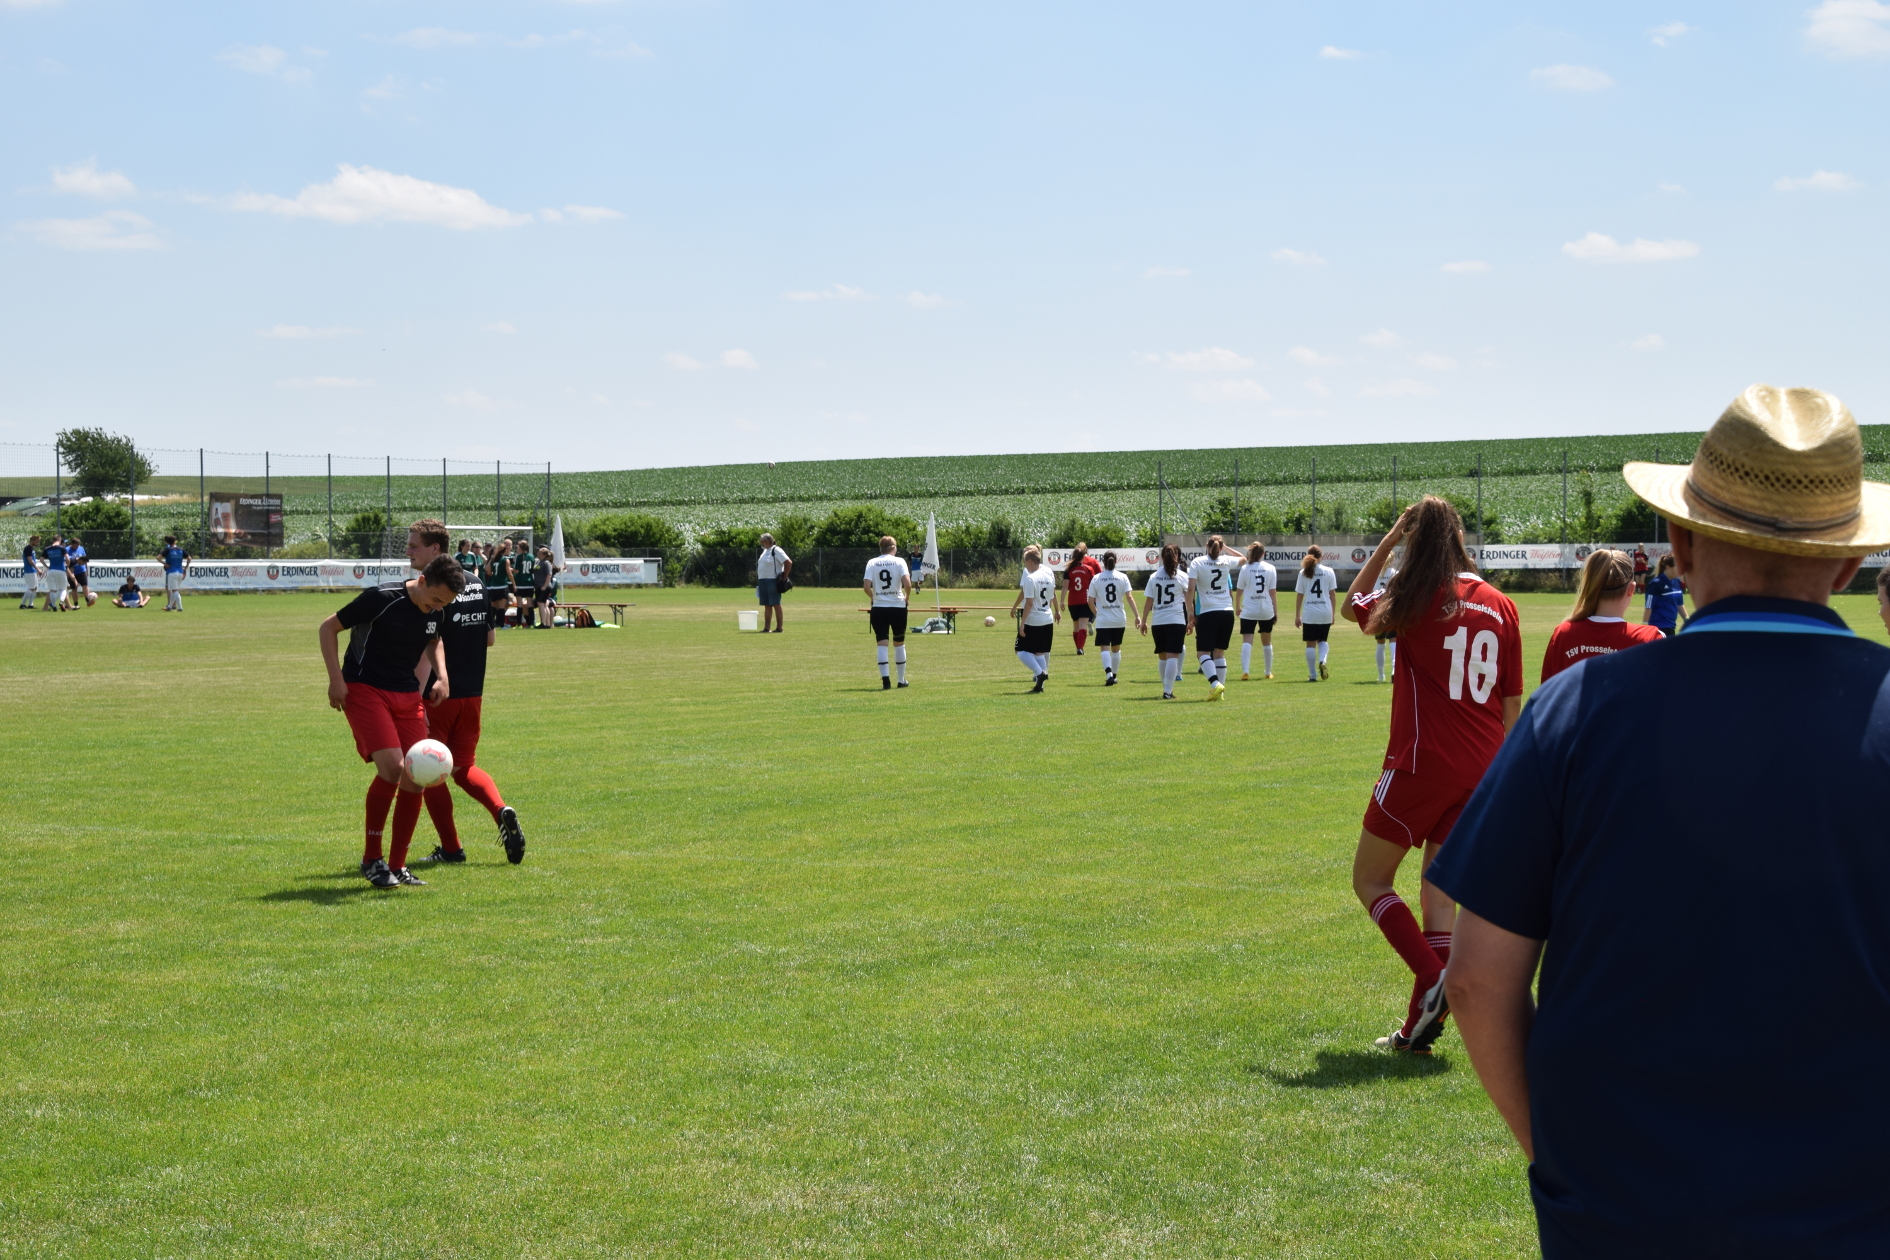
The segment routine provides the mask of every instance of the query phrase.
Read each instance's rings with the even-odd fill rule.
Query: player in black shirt
[[[452,780],[489,811],[496,823],[509,862],[522,863],[526,843],[515,810],[504,803],[494,780],[474,763],[479,736],[487,652],[495,640],[494,610],[481,583],[473,577],[446,611],[441,631],[447,675],[452,679],[450,696],[441,699],[429,690],[426,706],[430,737],[448,745],[453,757]],[[428,861],[460,864],[467,859],[456,830],[451,789],[443,782],[425,789],[424,801],[441,840]],[[411,525],[407,553],[413,567],[424,570],[443,556],[449,540],[443,523],[426,518]]]
[[[434,690],[443,699],[448,693],[450,675],[443,659],[440,637],[441,613],[466,586],[462,569],[448,556],[431,563],[419,577],[370,588],[320,624],[318,641],[329,678],[328,703],[346,715],[362,760],[373,763],[377,773],[367,792],[365,844],[361,872],[376,888],[424,883],[406,869],[406,857],[421,805],[421,789],[404,770],[405,751],[428,734],[417,672],[424,658],[430,659]],[[386,860],[382,854],[382,832],[391,806],[394,814],[394,837]],[[338,651],[341,630],[351,632],[345,656]]]

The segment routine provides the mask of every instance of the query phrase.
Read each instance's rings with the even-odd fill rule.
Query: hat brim
[[[1637,461],[1625,464],[1621,472],[1630,489],[1663,517],[1686,528],[1754,549],[1793,555],[1834,558],[1866,555],[1890,547],[1890,485],[1865,481],[1862,485],[1861,511],[1855,520],[1833,529],[1801,533],[1774,531],[1740,520],[1713,508],[1687,488],[1691,465],[1668,465]]]

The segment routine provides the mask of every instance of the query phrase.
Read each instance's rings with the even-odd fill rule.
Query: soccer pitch
[[[324,695],[314,626],[347,595],[187,597],[187,613],[13,614],[0,674],[17,701],[8,757],[19,847],[6,901],[0,1105],[0,1257],[999,1256],[1493,1257],[1534,1254],[1522,1159],[1482,1095],[1453,1031],[1431,1061],[1388,1058],[1370,1048],[1400,1015],[1410,981],[1348,889],[1351,852],[1383,749],[1390,689],[1374,684],[1371,640],[1335,631],[1331,682],[1309,686],[1293,632],[1278,635],[1277,681],[1238,683],[1211,706],[1196,674],[1164,705],[1147,639],[1132,638],[1119,688],[1060,634],[1047,694],[1030,697],[1006,625],[910,640],[912,689],[882,693],[857,592],[796,590],[782,636],[735,632],[748,593],[640,590],[623,631],[500,635],[490,672],[481,760],[520,812],[531,845],[524,866],[508,867],[478,807],[457,798],[470,864],[422,871],[429,887],[379,893],[357,876],[365,768]],[[1528,679],[1568,597],[1521,595]],[[1676,720],[1656,715],[1621,737],[1646,741],[1649,791]],[[1835,602],[1857,632],[1883,640],[1868,597]],[[415,854],[434,843],[423,814]]]

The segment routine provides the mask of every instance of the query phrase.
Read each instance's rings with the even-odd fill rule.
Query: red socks
[[[1076,649],[1080,651],[1084,648],[1087,638],[1087,629],[1078,628],[1073,631],[1074,642]]]
[[[1396,893],[1387,893],[1374,902],[1370,911],[1372,918],[1386,938],[1425,988],[1435,981],[1444,964],[1427,940],[1406,903]]]
[[[383,854],[383,833],[388,813],[398,791],[396,784],[377,775],[372,781],[366,795],[364,863],[382,859]]]
[[[437,783],[423,790],[422,796],[429,815],[445,849],[450,852],[460,850],[463,846],[457,835],[450,787],[445,783]]]
[[[1428,932],[1423,935],[1426,942],[1437,956],[1442,964],[1448,966],[1451,948],[1452,932]]]
[[[407,856],[422,805],[422,793],[400,791],[397,795],[393,811],[393,836],[388,860],[391,868],[398,870],[406,865]]]
[[[499,813],[505,806],[496,784],[492,778],[475,765],[455,769],[451,777],[470,796],[488,810],[496,820]],[[446,791],[443,784],[440,791]]]

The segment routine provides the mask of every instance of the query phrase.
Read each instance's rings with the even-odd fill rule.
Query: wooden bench
[[[600,602],[596,603],[559,601],[554,605],[557,610],[583,608],[588,610],[609,609],[613,624],[620,626],[623,624],[623,613],[625,608],[636,606],[634,602]],[[566,626],[573,626],[571,620],[567,617]],[[593,612],[593,618],[598,617],[599,613]]]

